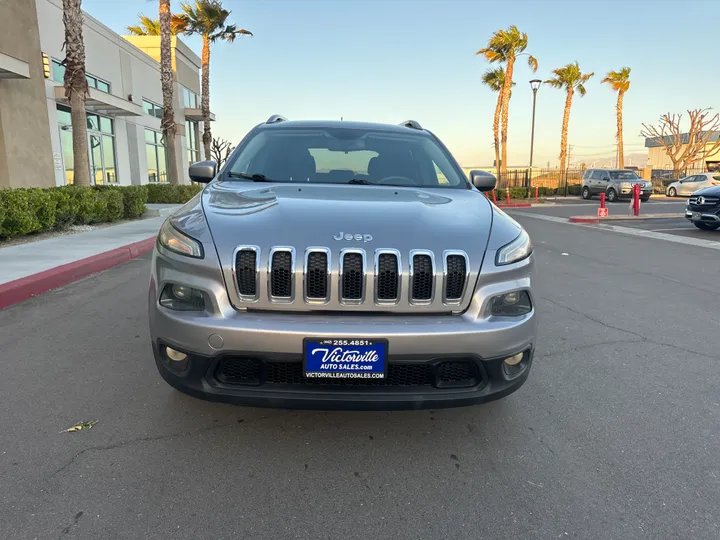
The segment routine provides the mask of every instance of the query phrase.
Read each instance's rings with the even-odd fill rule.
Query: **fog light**
[[[174,310],[183,311],[203,311],[205,308],[205,294],[201,291],[184,285],[168,283],[164,288],[161,294],[159,301],[160,305]]]
[[[531,312],[532,308],[530,297],[527,291],[513,291],[511,292],[498,295],[491,298],[488,307],[489,315],[515,317],[525,315]]]
[[[181,285],[174,285],[172,288],[172,292],[175,297],[180,300],[185,300],[190,297],[192,293],[192,289],[188,287]]]
[[[509,357],[504,360],[505,364],[512,366],[514,366],[518,364],[522,361],[523,357],[523,353],[519,353],[515,355],[510,357]]]
[[[169,359],[176,362],[180,362],[184,361],[187,357],[185,353],[178,351],[167,346],[166,350],[166,354]]]

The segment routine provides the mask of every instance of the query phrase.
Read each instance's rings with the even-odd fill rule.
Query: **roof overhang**
[[[110,116],[142,116],[144,113],[142,106],[115,96],[93,88],[89,88],[89,95],[86,99],[85,106],[87,111],[93,112]],[[54,91],[56,101],[64,104],[69,105],[69,101],[65,96],[65,91],[63,86],[55,86]]]
[[[0,53],[0,79],[30,79],[29,70],[29,64],[23,61],[8,55]]]
[[[203,117],[202,110],[198,108],[185,108],[184,111],[184,115],[186,119],[196,121],[203,121]],[[215,122],[215,115],[211,111],[210,116],[210,120]]]

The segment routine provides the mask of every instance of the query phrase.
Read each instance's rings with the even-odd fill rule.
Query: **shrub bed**
[[[6,238],[53,230],[62,230],[72,225],[90,224],[138,218],[145,212],[148,193],[145,186],[100,186],[90,187],[64,186],[51,188],[25,188],[0,190],[0,238]]]
[[[148,194],[147,199],[147,203],[160,204],[183,204],[188,201],[200,191],[204,186],[195,184],[187,185],[159,184],[150,184],[146,186]]]

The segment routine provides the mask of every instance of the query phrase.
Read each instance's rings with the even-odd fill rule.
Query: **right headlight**
[[[204,254],[202,246],[199,242],[181,232],[173,226],[170,219],[167,219],[162,226],[158,235],[158,243],[170,251],[178,254],[195,258],[203,258]]]
[[[496,265],[508,265],[522,260],[530,256],[533,250],[533,246],[530,238],[526,231],[523,229],[519,236],[509,243],[497,251],[496,260]]]

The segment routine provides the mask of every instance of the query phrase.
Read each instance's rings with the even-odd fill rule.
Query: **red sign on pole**
[[[609,212],[608,208],[605,208],[601,207],[597,209],[597,214],[598,218],[607,218],[609,214]]]

